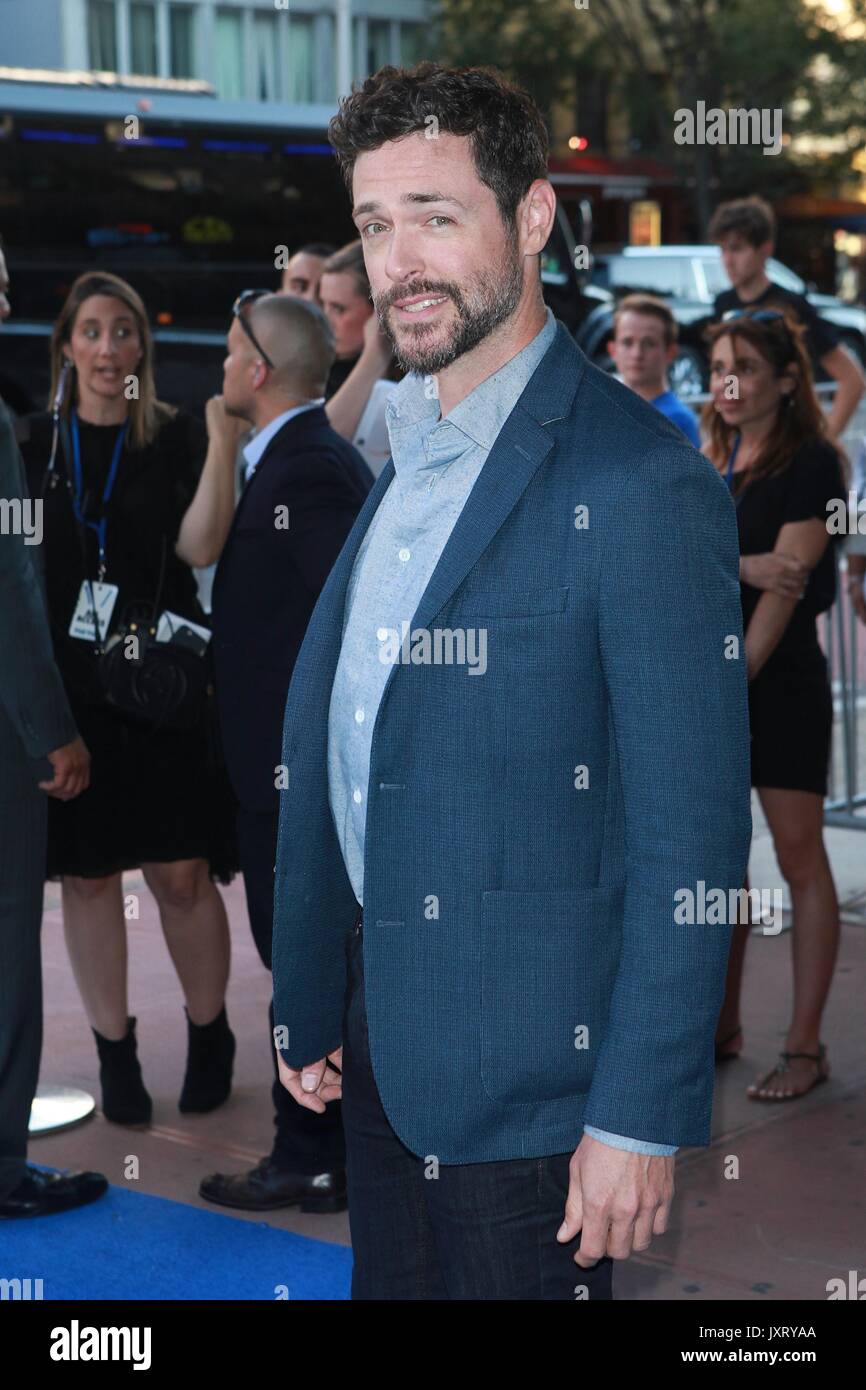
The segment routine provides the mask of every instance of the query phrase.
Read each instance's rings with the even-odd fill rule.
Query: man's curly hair
[[[354,163],[359,155],[415,132],[432,130],[470,138],[470,147],[478,177],[494,194],[504,225],[513,226],[517,206],[534,180],[547,178],[548,135],[541,113],[529,93],[506,80],[495,68],[483,66],[455,68],[425,61],[407,69],[386,65],[340,102],[338,113],[329,124],[329,136],[351,199]],[[436,117],[436,128],[429,118]]]

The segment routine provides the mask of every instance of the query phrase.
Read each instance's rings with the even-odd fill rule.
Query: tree
[[[437,41],[445,63],[459,65],[492,65],[531,92],[550,125],[551,112],[556,104],[573,98],[575,74],[586,59],[585,48],[595,40],[584,25],[575,22],[576,11],[570,0],[520,0],[504,5],[502,0],[444,0],[438,18]]]
[[[572,100],[580,72],[606,70],[614,81],[615,98],[627,112],[633,148],[674,166],[692,195],[696,220],[703,235],[715,202],[759,189],[773,200],[806,189],[833,189],[852,174],[852,160],[866,142],[866,46],[855,25],[866,24],[866,0],[850,0],[848,22],[808,0],[659,0],[591,0],[584,10],[560,0],[509,4],[504,22],[501,0],[444,0],[440,34],[447,62],[491,62],[530,90],[548,114],[556,102]],[[674,139],[677,110],[695,110],[700,100],[710,109],[755,108],[782,111],[783,153],[771,157],[754,145],[678,145]],[[820,152],[798,150],[797,136],[824,137]]]

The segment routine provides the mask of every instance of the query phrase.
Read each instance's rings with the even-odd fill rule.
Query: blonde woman
[[[143,303],[132,287],[113,275],[96,271],[75,280],[53,330],[51,401],[62,395],[56,449],[51,413],[29,417],[21,441],[31,495],[44,498],[44,552],[48,604],[55,654],[78,728],[92,754],[91,786],[80,798],[49,807],[47,876],[61,879],[65,934],[69,955],[99,1054],[103,1113],[117,1124],[147,1124],[153,1110],[136,1054],[135,1019],[128,1016],[126,942],[122,871],[139,867],[158,904],[164,936],[185,997],[188,1026],[187,1065],[179,1104],[182,1111],[208,1111],[229,1095],[235,1042],[224,1009],[230,954],[227,918],[212,877],[229,878],[236,867],[223,785],[214,767],[207,701],[194,728],[182,730],[144,724],[106,704],[98,675],[99,644],[122,624],[157,607],[205,627],[192,566],[212,562],[212,535],[222,535],[233,505],[233,446],[209,445],[202,424],[155,399],[152,339]],[[94,584],[98,586],[99,633],[86,613]]]

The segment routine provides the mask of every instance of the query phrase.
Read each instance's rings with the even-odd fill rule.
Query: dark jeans
[[[563,1300],[612,1298],[612,1259],[606,1257],[587,1270],[573,1263],[580,1236],[562,1246],[554,1238],[564,1216],[570,1153],[527,1159],[456,1165],[435,1165],[409,1151],[393,1131],[382,1106],[370,1061],[364,993],[363,930],[360,923],[348,940],[349,976],[343,1026],[343,1120],[346,1136],[349,1213],[354,1260],[352,1299]]]
[[[274,1074],[272,1097],[275,1109],[275,1134],[271,1157],[276,1166],[285,1170],[312,1175],[345,1168],[345,1152],[340,1101],[334,1101],[320,1114],[299,1105],[279,1081],[276,1054],[273,1042],[274,1015],[272,1001],[269,1007],[269,1048]],[[278,820],[278,809],[272,814],[254,812],[239,808],[237,819],[238,845],[252,933],[261,959],[267,969],[271,971],[274,882]]]

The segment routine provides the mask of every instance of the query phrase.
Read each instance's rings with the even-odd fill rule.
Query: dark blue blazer
[[[470,677],[464,665],[395,664],[389,673],[373,734],[366,823],[363,944],[371,1058],[382,1101],[395,1131],[414,1153],[454,1164],[564,1153],[578,1146],[584,1123],[638,1139],[676,1145],[708,1144],[714,1072],[713,1037],[724,988],[731,926],[677,924],[681,889],[742,886],[751,833],[748,707],[734,508],[722,478],[669,421],[625,387],[590,364],[560,323],[556,337],[496,439],[415,612],[412,628],[486,628],[487,673]],[[358,548],[395,470],[390,460],[373,487],[316,605],[292,678],[283,731],[290,786],[281,796],[275,899],[273,967],[276,1025],[288,1027],[287,1062],[300,1067],[340,1046],[346,973],[345,944],[357,911],[329,809],[326,754],[329,699],[340,646],[347,585]]]
[[[13,774],[23,778],[29,794],[39,780],[50,780],[54,774],[45,755],[75,740],[77,731],[53,654],[45,601],[40,546],[27,544],[22,534],[0,534],[0,765],[9,778],[8,785],[5,776],[0,804],[0,825],[15,822],[19,812],[11,790]],[[26,477],[8,410],[0,399],[0,497],[10,502],[28,500]]]
[[[324,408],[318,406],[290,419],[269,442],[254,474],[242,493],[215,576],[212,594],[213,655],[221,734],[229,776],[240,803],[251,810],[278,810],[274,768],[280,763],[281,733],[287,690],[300,645],[319,593],[373,483],[372,474],[358,451],[331,428]],[[277,508],[288,508],[288,528],[276,524],[287,516]]]

